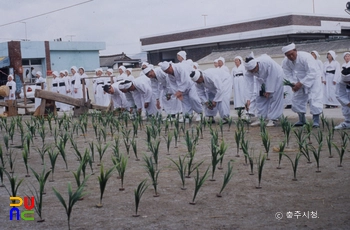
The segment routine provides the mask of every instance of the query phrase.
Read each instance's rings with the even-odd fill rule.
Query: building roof
[[[104,56],[100,56],[100,65],[101,67],[105,67],[112,68],[115,64],[122,63],[140,63],[140,59],[133,59],[129,57],[123,52],[120,54],[110,55]]]
[[[140,39],[142,45],[141,50],[146,51],[168,49],[176,47],[188,47],[215,43],[220,42],[222,43],[235,41],[239,42],[243,40],[257,39],[290,35],[311,34],[317,35],[342,34],[342,30],[348,30],[348,34],[350,34],[350,18],[346,18],[331,16],[307,15],[287,15],[261,19],[257,20],[251,20],[237,23],[199,29],[189,31],[170,33],[156,36],[144,37]]]
[[[280,45],[274,45],[276,46],[252,47],[247,47],[239,49],[235,49],[221,50],[213,51],[212,53],[197,61],[198,64],[202,64],[213,63],[214,60],[220,57],[224,57],[226,62],[234,61],[235,56],[240,56],[244,59],[246,57],[252,52],[253,52],[255,56],[259,56],[263,54],[267,54],[275,59],[284,58],[284,55],[281,49],[283,47]],[[342,53],[350,50],[350,38],[347,39],[343,39],[324,41],[313,41],[300,43],[296,43],[296,49],[302,51],[310,52],[314,50],[318,51],[321,54],[326,54],[330,49],[338,53]]]

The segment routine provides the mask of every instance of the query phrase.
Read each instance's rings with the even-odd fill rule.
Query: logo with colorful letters
[[[10,207],[12,207],[10,210],[10,216],[9,214],[10,220],[13,220],[13,216],[15,212],[16,214],[16,220],[20,220],[20,219],[28,221],[29,220],[34,220],[34,212],[33,207],[34,209],[35,200],[33,196],[29,198],[28,196],[24,197],[24,203],[23,200],[21,197],[10,197],[10,202],[11,200]],[[23,203],[24,205],[25,210],[21,212],[18,207],[22,206]],[[30,199],[30,203],[29,205],[29,201]]]

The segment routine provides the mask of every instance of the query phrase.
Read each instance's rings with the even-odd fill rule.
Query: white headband
[[[296,44],[292,43],[286,46],[282,47],[282,51],[284,54],[287,53],[287,52],[295,49],[295,45]]]
[[[146,75],[153,69],[149,66],[143,70],[143,73]]]
[[[250,60],[247,64],[245,61],[244,65],[245,67],[248,71],[254,69],[256,67],[257,63],[258,62],[254,59]]]
[[[196,82],[199,78],[201,74],[200,75],[200,71],[196,70],[194,70],[196,71],[192,71],[190,76],[192,80],[192,81]],[[193,72],[194,72],[194,76],[192,78],[191,76]]]
[[[118,87],[120,90],[129,89],[131,87],[132,83],[132,82],[127,83],[123,84],[125,81],[121,82],[120,82],[118,86]]]
[[[164,71],[165,71],[170,67],[170,63],[168,62],[162,62],[160,65],[161,69]]]

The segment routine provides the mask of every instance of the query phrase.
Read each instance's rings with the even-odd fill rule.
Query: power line
[[[55,10],[44,13],[37,15],[22,19],[8,23],[0,25],[0,27],[1,27],[12,24],[20,22],[31,19],[42,16],[53,13],[63,10],[74,7],[80,5],[93,1],[94,0],[89,0],[84,2],[83,2],[69,6]]]

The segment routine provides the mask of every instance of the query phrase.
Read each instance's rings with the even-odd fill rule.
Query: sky
[[[108,55],[122,53],[132,56],[141,52],[140,38],[155,35],[202,28],[231,23],[293,13],[311,14],[350,17],[344,10],[347,2],[343,0],[177,0],[173,1],[165,0],[34,0],[0,0],[0,30],[0,42],[15,40],[28,39],[32,41],[52,41],[60,37],[64,41],[94,41],[106,43],[106,50],[101,50],[100,55]]]

